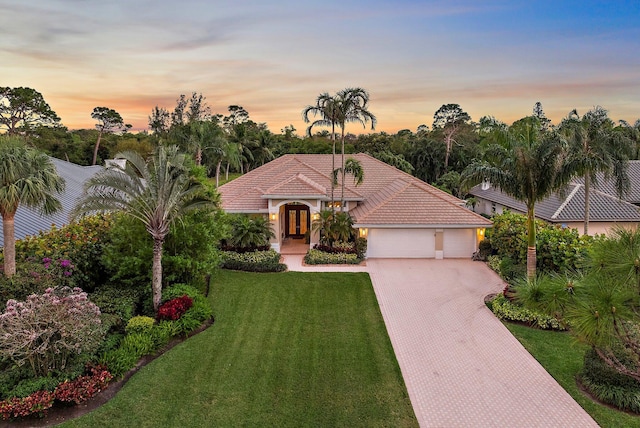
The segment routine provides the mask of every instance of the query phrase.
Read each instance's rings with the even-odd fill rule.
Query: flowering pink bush
[[[63,288],[48,288],[44,294],[31,294],[24,303],[9,299],[4,312],[0,316],[0,358],[6,358],[21,366],[28,362],[36,376],[43,376],[52,371],[63,371],[67,365],[81,354],[95,352],[104,337],[104,331],[101,324],[99,307],[89,301],[85,292],[78,288],[61,287]]]
[[[164,303],[159,307],[157,315],[158,320],[178,320],[188,309],[192,307],[194,301],[188,296],[183,294],[183,296],[175,298]]]

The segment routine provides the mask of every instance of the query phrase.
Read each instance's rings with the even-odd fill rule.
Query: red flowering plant
[[[193,299],[185,294],[185,295],[170,300],[164,303],[159,307],[157,315],[157,320],[170,320],[174,321],[179,319],[186,311],[192,307],[193,303]]]
[[[49,408],[51,408],[54,402],[54,394],[48,391],[38,391],[24,398],[15,397],[0,402],[0,415],[3,420],[14,418],[24,417],[36,413],[44,415]]]
[[[71,381],[66,381],[58,385],[54,392],[55,399],[60,401],[79,404],[87,400],[106,388],[113,377],[109,371],[103,366],[95,366],[89,368],[89,374],[77,378]]]

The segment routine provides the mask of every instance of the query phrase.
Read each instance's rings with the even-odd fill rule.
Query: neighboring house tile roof
[[[576,182],[571,184],[562,192],[557,192],[542,201],[536,203],[535,208],[536,217],[552,223],[584,221],[584,207],[585,193],[583,184]],[[628,202],[621,200],[614,196],[598,190],[592,190],[590,194],[590,221],[600,222],[619,221],[627,221],[636,222],[640,221],[640,208]],[[469,193],[476,197],[490,201],[520,212],[526,213],[526,205],[505,194],[491,185],[488,189],[483,189],[481,184],[471,188]]]
[[[636,205],[640,205],[640,160],[632,160],[628,162],[628,167],[627,172],[630,184],[630,188],[628,192],[622,195],[621,199]],[[597,175],[597,184],[592,185],[594,188],[610,195],[618,196],[614,180],[605,180],[604,175],[601,173]],[[583,183],[583,179],[577,179],[576,182]]]
[[[398,225],[415,226],[433,225],[448,226],[490,227],[490,221],[466,208],[463,201],[366,154],[347,155],[360,161],[364,171],[364,181],[357,187],[348,175],[345,182],[345,200],[359,201],[357,207],[350,211],[357,225],[398,227]],[[220,187],[223,209],[232,212],[268,212],[268,198],[278,199],[299,198],[330,200],[331,182],[331,155],[302,154],[289,154],[276,159]],[[338,185],[334,190],[334,200],[340,200],[341,189]],[[340,156],[336,155],[336,166],[340,161]]]
[[[85,182],[104,167],[100,166],[82,166],[68,162],[55,158],[50,158],[57,170],[59,175],[65,179],[65,191],[57,196],[62,205],[62,210],[54,214],[43,216],[36,210],[22,206],[19,207],[15,217],[15,234],[16,240],[21,239],[28,235],[35,235],[42,231],[47,231],[54,225],[60,227],[69,223],[69,214],[74,206],[77,199],[82,194]],[[0,228],[0,246],[4,246],[4,233]]]

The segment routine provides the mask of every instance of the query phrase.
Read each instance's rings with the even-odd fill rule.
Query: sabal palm
[[[55,167],[47,155],[25,146],[17,137],[5,137],[0,140],[0,213],[3,222],[4,244],[4,274],[9,277],[13,276],[16,271],[15,256],[15,215],[20,205],[35,208],[44,214],[50,214],[57,211],[62,207],[60,201],[56,198],[56,194],[63,191],[65,187],[64,179],[59,176]]]
[[[483,181],[488,181],[508,195],[524,203],[527,208],[528,247],[527,256],[527,276],[531,279],[535,278],[536,260],[535,204],[563,186],[569,181],[570,176],[564,163],[565,143],[557,132],[542,132],[539,122],[535,117],[527,117],[516,122],[493,144],[488,147],[485,153],[485,160],[472,162],[463,173],[463,185],[473,185]]]
[[[338,92],[335,97],[335,103],[338,110],[338,124],[341,130],[341,166],[342,170],[341,191],[341,211],[344,211],[344,201],[345,179],[346,172],[345,165],[345,132],[347,123],[358,123],[365,127],[367,123],[371,123],[371,129],[374,130],[377,120],[375,116],[368,109],[369,98],[369,93],[365,90],[361,88],[348,88]]]
[[[162,261],[163,245],[172,223],[188,210],[213,206],[212,200],[202,197],[202,187],[200,183],[191,180],[186,155],[178,152],[177,146],[159,146],[148,163],[136,152],[125,152],[117,154],[115,158],[126,159],[125,167],[116,166],[100,172],[87,182],[84,193],[72,213],[76,217],[97,212],[111,212],[120,211],[142,222],[153,239],[152,289],[154,310],[158,310],[162,294]]]
[[[590,197],[591,183],[597,184],[597,173],[604,173],[604,179],[614,178],[618,194],[622,196],[629,188],[629,180],[627,174],[627,162],[631,149],[631,142],[624,133],[615,131],[613,122],[607,117],[607,110],[597,107],[580,117],[575,109],[561,122],[560,129],[569,142],[569,168],[578,176],[583,177],[585,189],[584,212],[584,235],[588,234],[588,230],[590,214]]]

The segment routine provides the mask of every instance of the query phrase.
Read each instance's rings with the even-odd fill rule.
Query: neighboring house
[[[355,187],[353,177],[347,175],[345,182],[345,210],[350,213],[360,236],[368,238],[367,256],[383,258],[469,258],[477,248],[486,228],[492,225],[490,221],[465,207],[465,202],[366,154],[346,155],[361,162],[364,173],[364,182]],[[276,159],[220,187],[222,206],[226,212],[268,215],[276,236],[270,245],[278,251],[291,239],[300,239],[309,235],[311,246],[318,242],[318,233],[310,233],[312,223],[322,209],[330,209],[331,197],[332,155],[311,155],[289,154]],[[339,206],[341,196],[341,186],[334,188],[334,199]],[[335,156],[336,167],[340,165],[340,155]]]
[[[640,206],[640,160],[632,160],[628,162],[628,168],[627,172],[630,185],[628,192],[622,195],[622,199],[635,205]],[[599,175],[598,183],[592,187],[607,194],[617,196],[617,192],[613,180],[605,180],[601,173]],[[583,180],[580,179],[575,181],[583,184]]]
[[[29,235],[35,235],[42,231],[49,231],[53,225],[60,227],[69,223],[69,214],[74,206],[75,202],[83,192],[84,183],[97,172],[104,168],[101,166],[82,166],[55,158],[50,158],[57,170],[59,175],[65,179],[65,191],[57,196],[62,205],[62,210],[52,215],[43,216],[36,210],[19,205],[15,218],[15,234],[16,240],[21,239]],[[0,226],[0,246],[4,246],[4,234]]]
[[[594,190],[595,185],[590,192],[590,212],[589,231],[590,235],[607,233],[615,225],[626,227],[637,225],[640,220],[640,207],[618,198],[615,193],[611,194],[600,190]],[[585,188],[582,182],[576,181],[568,185],[564,191],[555,193],[535,205],[535,213],[536,217],[553,224],[574,228],[582,232],[584,225],[584,210]],[[506,209],[526,215],[526,205],[505,194],[498,189],[485,182],[472,188],[469,193],[477,199],[473,211],[487,215],[500,214]],[[602,184],[596,188],[604,189],[610,186],[612,191],[613,186],[607,185],[602,180]],[[638,182],[634,182],[633,189],[638,190]]]

